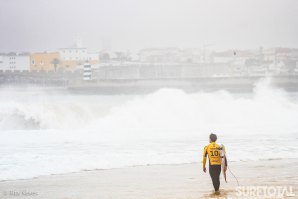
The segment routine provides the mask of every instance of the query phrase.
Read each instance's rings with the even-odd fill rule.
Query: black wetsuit
[[[218,191],[220,186],[220,177],[221,169],[221,165],[213,165],[209,164],[209,173],[211,177],[212,181],[215,191]]]

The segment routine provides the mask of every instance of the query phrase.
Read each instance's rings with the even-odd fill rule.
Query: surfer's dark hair
[[[217,139],[217,135],[212,133],[211,133],[209,137],[212,142],[215,142]]]

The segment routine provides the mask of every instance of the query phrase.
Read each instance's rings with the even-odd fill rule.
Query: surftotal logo
[[[279,199],[277,198],[291,197],[295,197],[295,195],[293,191],[293,187],[291,186],[240,186],[236,187],[236,193],[237,197],[244,198],[274,198]]]

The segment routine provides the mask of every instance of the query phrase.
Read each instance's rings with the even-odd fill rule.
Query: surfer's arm
[[[203,169],[206,168],[207,154],[207,147],[208,146],[204,147],[203,160]]]
[[[225,154],[225,166],[228,166],[227,162],[227,158]]]

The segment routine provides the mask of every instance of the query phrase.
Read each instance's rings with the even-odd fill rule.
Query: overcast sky
[[[112,50],[137,50],[142,48],[157,47],[201,48],[205,45],[209,48],[215,49],[220,48],[257,48],[261,45],[265,47],[283,46],[288,47],[298,47],[298,0],[292,0],[172,0],[1,0],[0,11],[0,52],[17,51],[49,51],[71,46],[77,38],[81,39],[85,46],[93,50],[99,50],[103,47],[108,47]]]

